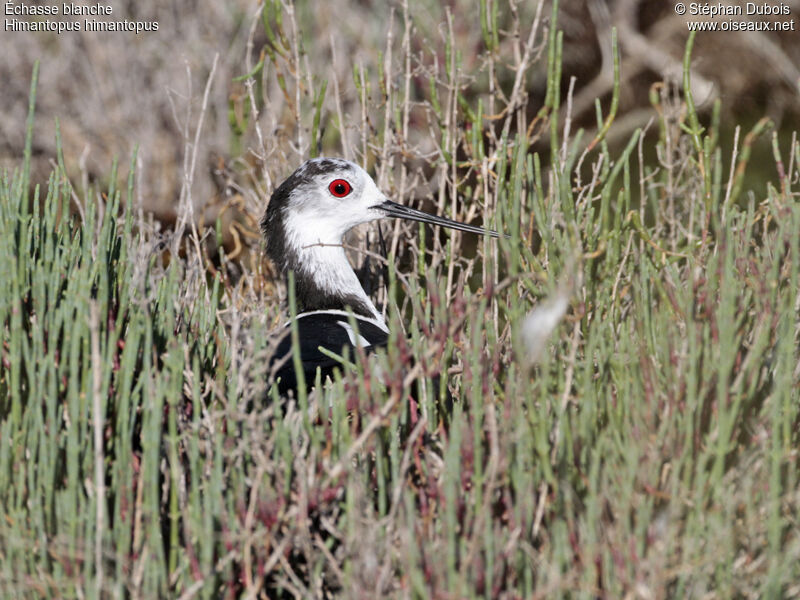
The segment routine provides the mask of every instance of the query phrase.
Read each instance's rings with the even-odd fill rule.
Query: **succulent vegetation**
[[[766,117],[722,145],[722,103],[700,113],[692,93],[692,36],[686,45],[682,80],[651,88],[652,119],[620,144],[610,144],[620,97],[620,63],[615,34],[610,37],[613,91],[597,100],[594,124],[573,122],[573,82],[562,78],[564,46],[556,9],[483,1],[476,5],[481,50],[469,65],[460,51],[461,17],[447,12],[436,39],[406,2],[391,12],[385,53],[373,72],[358,59],[349,80],[330,79],[304,48],[303,18],[292,5],[268,0],[250,29],[250,52],[228,110],[237,155],[218,171],[227,182],[216,221],[206,225],[196,212],[192,184],[214,70],[186,129],[187,151],[177,219],[167,228],[147,215],[136,197],[135,154],[122,187],[114,164],[103,187],[73,183],[56,125],[57,156],[47,184],[32,183],[31,160],[39,68],[32,75],[26,143],[16,167],[0,177],[0,506],[0,595],[7,597],[417,597],[421,598],[682,597],[800,597],[799,459],[800,417],[800,147],[795,134],[780,137]],[[387,315],[393,337],[385,353],[347,357],[341,377],[293,400],[280,399],[268,383],[267,364],[278,331],[293,311],[293,295],[261,259],[256,224],[271,190],[306,155],[338,153],[372,168],[378,183],[393,199],[505,231],[510,239],[490,240],[405,224],[383,225],[384,251],[373,227],[347,244]],[[753,148],[770,153],[774,171],[766,180],[747,177]],[[544,102],[534,106],[528,77],[537,68],[546,75]]]

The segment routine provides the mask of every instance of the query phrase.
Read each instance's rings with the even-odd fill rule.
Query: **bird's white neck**
[[[333,223],[324,219],[306,220],[289,214],[284,222],[287,250],[292,253],[291,266],[295,272],[296,281],[295,285],[300,304],[307,309],[338,309],[350,306],[356,312],[362,313],[383,323],[382,316],[362,287],[346,256],[342,243],[343,232],[341,224]],[[308,222],[313,222],[315,226],[309,227]]]

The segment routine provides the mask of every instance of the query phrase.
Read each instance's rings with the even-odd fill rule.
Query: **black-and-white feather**
[[[317,369],[321,370],[323,378],[331,374],[339,363],[319,350],[321,346],[341,356],[348,347],[352,356],[357,345],[369,352],[387,344],[388,330],[380,313],[362,287],[346,256],[342,243],[343,236],[354,226],[385,217],[403,218],[496,237],[497,233],[425,213],[391,202],[378,188],[370,176],[359,166],[343,159],[319,158],[306,161],[274,191],[261,224],[266,243],[267,255],[284,275],[293,272],[298,311],[299,351],[307,386],[313,384]],[[296,389],[297,379],[291,354],[292,349],[288,326],[270,363],[279,382],[279,391],[283,394]],[[356,317],[357,331],[353,330],[348,321],[348,308]]]

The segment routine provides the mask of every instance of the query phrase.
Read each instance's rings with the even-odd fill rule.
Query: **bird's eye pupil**
[[[335,192],[338,194],[344,194],[346,188],[345,188],[344,184],[340,183],[337,183],[335,187]]]

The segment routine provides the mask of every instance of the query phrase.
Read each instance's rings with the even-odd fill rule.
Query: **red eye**
[[[352,188],[348,181],[341,179],[337,179],[332,181],[329,185],[329,191],[336,197],[341,198],[346,196],[352,192]]]

